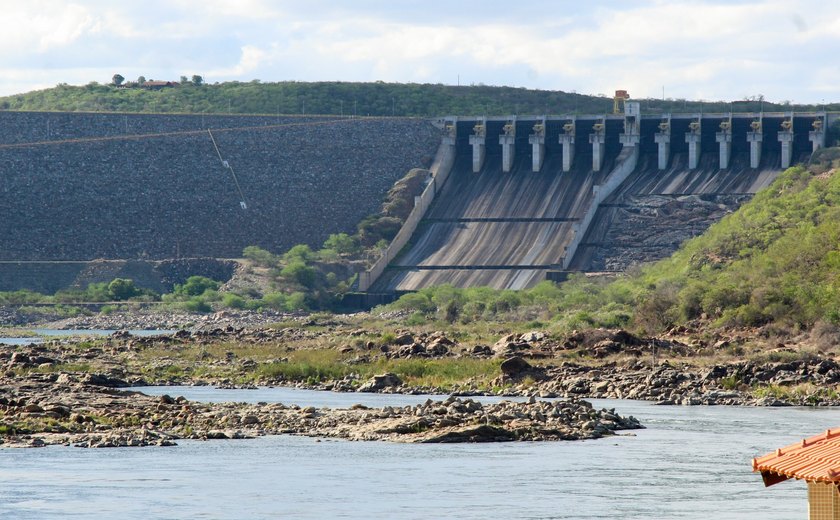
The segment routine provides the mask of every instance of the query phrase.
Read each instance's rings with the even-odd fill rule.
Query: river
[[[278,435],[249,440],[180,441],[172,448],[125,448],[90,450],[68,447],[36,449],[0,449],[0,518],[110,518],[139,519],[200,518],[212,519],[267,518],[389,518],[672,519],[786,519],[807,517],[806,486],[791,480],[765,490],[758,475],[751,473],[750,458],[840,424],[840,413],[832,409],[715,407],[664,407],[636,401],[592,400],[595,405],[638,417],[648,428],[627,435],[582,442],[422,445],[324,440]],[[387,396],[371,394],[342,394],[289,389],[221,390],[205,387],[171,387],[146,390],[205,401],[221,400],[282,402],[318,406],[349,406],[357,402],[374,406],[412,404],[426,400],[426,396]]]

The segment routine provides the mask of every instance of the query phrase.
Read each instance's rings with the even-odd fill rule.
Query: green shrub
[[[238,295],[231,293],[227,293],[222,296],[222,305],[227,308],[236,309],[245,309],[247,306],[245,299]]]
[[[265,267],[276,267],[280,259],[275,255],[266,250],[256,246],[246,246],[243,251],[243,257],[252,261],[257,265]]]

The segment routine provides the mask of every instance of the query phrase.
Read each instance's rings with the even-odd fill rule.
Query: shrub
[[[287,280],[294,282],[310,289],[314,287],[316,280],[316,273],[315,269],[306,265],[302,260],[296,260],[291,263],[281,270],[281,276]]]
[[[173,293],[178,296],[185,296],[189,297],[203,295],[207,290],[217,291],[221,285],[220,282],[215,281],[206,277],[200,276],[192,276],[187,279],[185,284],[175,286]]]
[[[135,285],[132,279],[116,278],[110,282],[107,287],[108,292],[113,300],[118,301],[123,301],[137,296],[141,294],[141,292]]]
[[[349,255],[357,253],[360,247],[357,239],[345,233],[339,233],[337,234],[331,234],[324,243],[323,246],[326,249],[330,249],[335,251],[341,255]]]
[[[252,261],[257,265],[265,267],[275,267],[279,261],[278,257],[268,251],[256,246],[249,246],[243,249],[243,257]]]
[[[227,308],[238,309],[245,309],[247,306],[245,299],[238,295],[231,293],[227,293],[222,296],[222,305]]]

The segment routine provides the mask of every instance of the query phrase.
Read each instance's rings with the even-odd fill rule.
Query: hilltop
[[[154,82],[154,88],[144,88],[132,83],[121,86],[92,82],[84,86],[60,84],[55,87],[0,98],[0,110],[178,113],[287,114],[328,114],[348,116],[401,116],[428,117],[475,114],[528,114],[605,113],[613,110],[612,93],[590,95],[568,92],[485,85],[456,86],[443,84],[319,82],[298,82],[290,81],[267,83],[254,80],[250,82],[229,82],[212,84],[185,82],[162,87],[160,82]],[[698,112],[815,110],[815,106],[768,102],[759,97],[749,99],[717,102],[695,101],[680,99],[641,99],[643,112]],[[830,110],[840,109],[839,104],[819,107]]]

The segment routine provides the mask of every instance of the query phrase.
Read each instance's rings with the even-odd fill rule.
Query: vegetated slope
[[[643,320],[662,321],[661,325],[703,317],[720,320],[731,325],[760,325],[771,322],[808,327],[819,321],[840,324],[840,174],[833,169],[820,173],[822,167],[806,168],[799,166],[785,171],[776,181],[737,211],[713,226],[704,234],[688,242],[670,258],[646,268],[637,278],[618,283],[630,283],[650,290],[636,315]],[[840,155],[840,149],[822,150],[814,160],[829,162]]]
[[[152,90],[137,88],[118,88],[112,85],[93,83],[83,86],[61,84],[57,87],[0,98],[0,110],[39,110],[145,112],[287,114],[333,114],[367,116],[439,116],[457,114],[526,114],[603,113],[613,111],[612,92],[596,96],[565,92],[485,85],[458,86],[437,84],[318,82],[288,82],[262,83],[256,80],[251,82],[229,82],[196,86],[189,83],[175,87]],[[731,102],[703,102],[680,100],[644,99],[642,109],[651,112],[728,112],[732,110],[750,112],[780,110],[814,110],[813,106],[768,103],[757,100]],[[828,110],[837,110],[840,105],[820,106]]]

